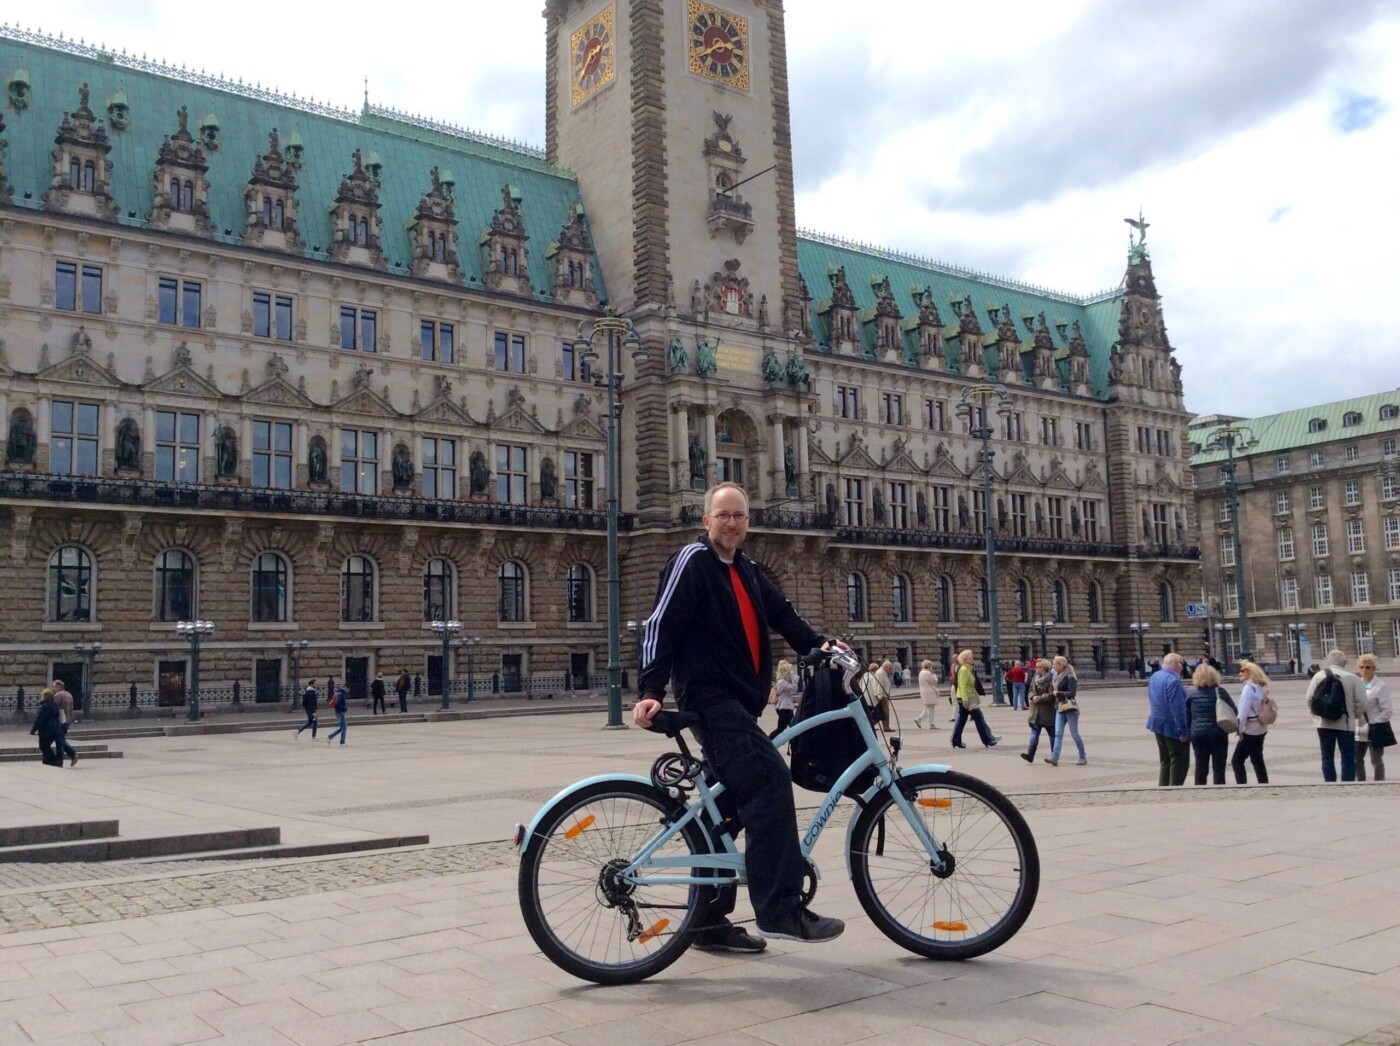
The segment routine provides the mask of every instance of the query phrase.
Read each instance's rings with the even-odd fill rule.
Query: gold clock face
[[[748,20],[700,0],[688,0],[687,9],[688,24],[687,39],[690,72],[745,91],[749,89],[748,53],[749,45]]]
[[[614,8],[609,5],[590,18],[571,34],[572,104],[576,106],[613,81],[615,77]]]

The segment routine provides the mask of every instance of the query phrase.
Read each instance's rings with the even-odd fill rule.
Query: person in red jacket
[[[1013,662],[1011,667],[1006,673],[1005,677],[1011,697],[1012,710],[1024,710],[1028,708],[1027,695],[1027,674],[1020,662]]]

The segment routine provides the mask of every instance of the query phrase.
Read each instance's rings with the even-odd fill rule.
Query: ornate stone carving
[[[151,227],[211,236],[214,231],[208,209],[209,184],[206,178],[208,167],[204,153],[188,129],[188,109],[182,105],[177,112],[178,126],[176,132],[163,140],[152,174],[152,205],[147,217]]]
[[[528,269],[528,239],[520,212],[520,194],[513,186],[505,185],[502,189],[503,206],[494,213],[490,225],[482,232],[481,243],[484,281],[491,289],[508,291],[527,296],[532,292]]]
[[[59,126],[52,155],[52,174],[48,188],[41,197],[47,210],[112,220],[118,217],[119,211],[111,190],[112,163],[107,158],[111,149],[106,130],[89,106],[90,92],[85,82],[79,90],[79,108],[65,116]]]
[[[430,172],[431,184],[429,192],[421,197],[418,205],[407,226],[412,261],[410,267],[412,274],[419,277],[444,279],[453,283],[460,283],[462,278],[459,255],[454,202],[443,182],[441,168],[433,167]]]
[[[753,295],[749,288],[749,280],[739,273],[742,264],[739,259],[731,259],[723,263],[723,272],[715,271],[705,289],[707,306],[731,316],[753,317]]]
[[[356,149],[352,154],[353,170],[342,177],[337,194],[328,212],[331,225],[331,258],[342,263],[369,265],[377,270],[386,267],[382,248],[379,212],[378,186],[364,167],[360,150]]]
[[[298,184],[295,170],[284,162],[277,131],[275,127],[269,134],[269,150],[256,160],[252,174],[244,193],[245,220],[241,235],[242,243],[291,252],[305,249],[298,222],[298,205],[296,195]]]

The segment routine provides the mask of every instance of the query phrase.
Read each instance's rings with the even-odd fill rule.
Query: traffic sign
[[[1205,618],[1209,618],[1209,608],[1207,603],[1188,603],[1186,606],[1186,612],[1188,619]]]

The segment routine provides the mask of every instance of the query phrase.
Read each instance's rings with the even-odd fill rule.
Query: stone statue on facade
[[[555,499],[557,486],[557,479],[555,466],[551,457],[545,457],[541,463],[540,480],[540,491],[542,500],[551,501]]]
[[[1035,530],[1038,535],[1044,533],[1044,511],[1041,502],[1036,502],[1034,509]]]
[[[958,522],[960,529],[965,530],[969,529],[968,507],[967,500],[964,495],[959,495],[957,508],[958,516]]]
[[[324,484],[328,482],[328,457],[324,441],[319,437],[314,437],[310,442],[308,453],[308,481],[313,484]]]
[[[414,470],[410,454],[407,447],[400,445],[393,453],[391,465],[394,490],[406,490],[412,487]]]
[[[916,518],[920,527],[927,526],[928,516],[927,501],[924,493],[921,491],[916,494]]]
[[[37,439],[32,418],[27,410],[21,408],[14,411],[10,421],[7,443],[7,461],[12,464],[33,464],[37,447]]]
[[[215,429],[214,436],[216,447],[216,473],[218,477],[227,478],[235,476],[237,471],[237,460],[238,454],[237,439],[232,426],[222,423]]]
[[[784,376],[784,369],[779,361],[776,352],[771,348],[767,348],[764,353],[762,360],[762,376],[765,383],[772,384],[780,383]]]
[[[701,339],[698,344],[697,353],[697,373],[702,376],[714,376],[717,371],[717,364],[716,345],[708,339]]]
[[[836,521],[838,509],[838,499],[836,489],[833,484],[827,484],[825,491],[825,497],[826,513],[832,525],[834,525]]]
[[[476,450],[471,453],[469,461],[469,471],[470,493],[474,495],[486,494],[491,474],[486,462],[486,457],[482,451]]]
[[[874,522],[878,525],[884,525],[886,518],[884,498],[880,486],[876,485],[873,492],[873,510]]]
[[[139,429],[134,419],[126,418],[118,424],[116,436],[115,461],[117,469],[136,471],[141,468],[141,438]]]
[[[689,362],[682,338],[678,336],[673,338],[668,348],[667,363],[668,373],[685,372],[688,368]]]
[[[703,489],[705,484],[705,474],[707,457],[705,447],[698,434],[691,436],[688,449],[691,487],[695,489]]]
[[[800,354],[793,352],[789,356],[787,368],[787,376],[789,384],[798,389],[807,389],[809,378],[807,370]]]
[[[796,483],[796,460],[795,453],[792,447],[786,447],[784,453],[784,479],[790,495],[795,493]]]
[[[1081,531],[1081,520],[1078,506],[1072,504],[1070,509],[1072,534],[1078,537]]]

